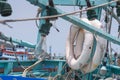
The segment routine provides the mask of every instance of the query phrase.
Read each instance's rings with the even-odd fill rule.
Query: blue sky
[[[35,21],[28,21],[24,22],[20,22],[8,23],[8,24],[14,27],[11,29],[4,25],[0,24],[0,31],[4,33],[6,35],[10,37],[11,37],[22,40],[35,44],[36,44],[37,36],[38,29],[37,28],[35,24]],[[53,28],[52,27],[49,35],[47,38],[47,50],[49,53],[49,46],[52,46],[52,53],[56,53],[58,55],[65,55],[65,46],[68,33],[70,25],[72,24],[60,18],[55,22],[56,23],[52,25],[54,25],[61,31],[59,32],[58,32]],[[32,18],[36,16],[37,11],[38,7],[31,4],[28,1],[24,0],[8,0],[8,1],[11,5],[13,9],[13,12],[11,16],[7,17],[2,17],[0,16],[1,19],[9,19],[26,18]],[[114,19],[112,30],[112,35],[117,36],[117,32],[118,26],[116,21]],[[68,12],[73,11],[78,8],[72,7],[65,7],[59,6],[59,8],[63,10]],[[114,49],[120,52],[120,47],[116,45],[113,45],[113,48],[116,48]]]

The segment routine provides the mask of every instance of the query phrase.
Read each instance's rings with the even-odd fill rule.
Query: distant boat
[[[16,46],[15,50],[14,52],[12,48],[7,48],[9,47],[5,48],[2,44],[0,50],[1,50],[0,53],[0,60],[16,60],[17,59],[21,61],[21,60],[25,61],[23,60],[31,60],[31,59],[34,55],[32,51],[31,53],[29,49],[29,51],[27,50],[22,46]]]

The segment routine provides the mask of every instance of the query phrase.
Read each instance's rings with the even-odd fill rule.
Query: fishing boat
[[[7,22],[14,23],[12,22],[28,21],[35,20],[38,29],[37,44],[34,45],[22,40],[18,40],[11,37],[4,35],[1,31],[0,35],[0,39],[9,42],[12,46],[12,51],[8,50],[9,49],[4,49],[4,47],[1,48],[2,52],[0,56],[8,59],[6,60],[0,60],[0,69],[1,67],[0,75],[0,79],[3,80],[21,80],[19,79],[26,80],[119,80],[120,78],[120,56],[117,51],[113,49],[111,43],[115,44],[120,45],[120,38],[119,40],[120,32],[120,0],[73,0],[75,1],[69,0],[25,0],[27,1],[34,5],[38,7],[38,10],[36,18],[13,19],[0,20],[0,23],[9,26],[7,27],[12,27],[6,23],[9,23]],[[68,36],[66,40],[66,44],[65,57],[52,57],[50,52],[49,54],[44,47],[46,42],[46,39],[50,32],[51,27],[53,27],[53,25],[52,21],[56,21],[59,17],[72,23],[70,27]],[[5,0],[1,0],[0,2],[1,16],[10,16],[12,13],[12,8],[10,4]],[[67,13],[58,8],[57,6],[76,6],[81,10],[71,12],[67,12]],[[111,30],[112,25],[113,17],[118,23],[113,24],[119,26],[118,29],[118,37],[112,35],[111,33],[112,29]],[[24,48],[15,48],[15,44],[21,45],[26,47],[27,49],[31,48],[33,49],[33,53],[31,54]],[[58,28],[54,27],[58,32],[60,32]],[[74,15],[74,14],[78,13],[79,17]],[[30,59],[29,60],[29,55],[31,55],[32,58]],[[37,19],[39,22],[39,24],[37,24]]]
[[[31,49],[26,49],[24,46],[16,45],[17,46],[13,48],[10,44],[6,44],[7,43],[1,42],[2,44],[0,46],[1,46],[0,49],[1,50],[0,53],[0,60],[16,60],[16,58],[19,60],[31,60],[32,58],[33,57],[34,57],[33,51],[35,50]],[[6,45],[5,47],[5,43]]]

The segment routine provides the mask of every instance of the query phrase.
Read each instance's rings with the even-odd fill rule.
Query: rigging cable
[[[12,50],[13,49],[16,60],[19,66],[21,66],[22,69],[24,69],[26,68],[22,65],[21,64],[16,54],[15,47],[12,41],[12,38],[10,38],[10,42],[12,46]]]
[[[109,2],[99,5],[91,7],[85,9],[72,12],[68,13],[55,15],[51,16],[47,16],[36,18],[31,18],[17,19],[12,19],[4,20],[0,20],[0,23],[12,22],[23,21],[37,20],[44,19],[53,18],[60,17],[68,15],[71,15],[81,12],[93,9],[100,7],[101,7],[111,4],[115,2],[120,1],[120,0],[115,0],[110,2]]]
[[[119,31],[118,35],[118,39],[120,36],[120,23],[118,27],[118,33]]]
[[[66,80],[68,80],[70,74],[72,74],[73,70],[71,69],[68,73],[68,74],[65,79]]]
[[[82,15],[82,12],[80,12],[79,16],[81,19]],[[82,10],[83,6],[80,6],[79,9]]]
[[[56,80],[58,76],[59,77],[62,76],[60,77],[64,76],[62,75],[58,74],[54,76],[52,80]],[[62,72],[65,68],[67,64],[66,62],[62,67],[61,71],[58,73],[62,73]]]
[[[112,50],[112,47],[111,47],[111,42],[110,42],[107,40],[107,50],[108,50],[107,55],[108,55],[108,65],[110,65],[110,63],[112,62],[112,53],[111,50]],[[110,17],[109,25],[108,25],[108,32],[109,34],[111,33],[111,27],[112,27],[112,15]],[[112,9],[111,9],[113,12],[114,8],[112,7]],[[110,67],[108,67],[111,70]],[[110,52],[108,53],[108,52]],[[109,54],[110,53],[110,54]]]
[[[112,53],[111,50],[112,48],[111,48],[111,42],[107,41],[107,48],[109,49],[110,52],[110,54],[108,54],[109,56],[110,61],[113,61],[111,60],[113,58],[111,57]],[[112,15],[110,16],[110,23],[109,23],[109,26],[108,26],[109,28],[108,28],[108,33],[110,34],[111,33],[111,27],[112,27]],[[112,7],[112,9],[111,10],[114,11],[114,8]],[[110,47],[108,48],[108,46]],[[110,48],[110,49],[109,48]],[[110,64],[110,63],[109,63]]]
[[[120,21],[118,17],[111,9],[107,7],[103,7],[103,8],[106,12],[107,10],[109,14],[113,16],[118,23],[119,25],[120,23]]]
[[[12,26],[6,23],[3,23],[1,24],[5,25],[10,28],[14,28]]]
[[[115,16],[117,15],[113,12],[114,11],[109,8],[107,8],[103,7],[105,11],[107,10],[109,14],[113,16],[118,23],[119,24],[118,29],[118,39],[120,35],[120,30],[119,32],[120,26],[120,18],[119,20],[118,16]]]
[[[110,29],[108,29],[112,27],[109,26],[110,19],[109,18],[108,10],[106,11],[105,20],[106,32],[110,34],[110,30],[109,32]],[[108,48],[109,41],[107,39],[107,50]]]
[[[61,32],[60,31],[55,24],[56,24],[56,21],[54,21],[54,23],[52,27],[56,29],[57,32]]]

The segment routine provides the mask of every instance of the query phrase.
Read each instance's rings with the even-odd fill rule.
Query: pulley
[[[3,2],[0,2],[0,12],[1,16],[6,17],[6,16],[10,16],[12,13],[12,9],[10,4],[5,2],[7,0],[0,0],[1,1]]]
[[[39,32],[40,32],[42,36],[47,36],[49,33],[50,29],[52,25],[52,23],[50,23],[50,20],[56,20],[58,18],[56,17],[54,18],[50,18],[44,19],[45,21],[45,23],[41,24],[41,26],[39,30]],[[51,16],[59,14],[58,13],[56,9],[55,10],[53,0],[48,0],[48,4],[49,2],[48,7],[47,5],[44,11],[44,16]]]
[[[51,16],[56,15],[58,14],[57,10],[54,8],[54,4],[53,0],[49,0],[49,5],[47,6],[46,7],[47,16]],[[56,16],[55,18],[51,18],[50,20],[56,20],[57,18]]]
[[[48,16],[57,15],[58,13],[56,9],[54,7],[46,6],[47,12],[47,14]]]
[[[97,16],[95,10],[88,10],[87,12],[87,16],[89,20],[95,19],[99,16]]]
[[[39,31],[43,37],[44,36],[45,36],[49,34],[50,29],[52,25],[53,24],[48,21],[50,20],[46,20],[45,24],[42,24],[40,30]]]
[[[87,16],[89,20],[92,20],[97,18],[98,16],[96,14],[95,10],[93,9],[87,11]],[[92,6],[89,0],[86,0],[87,7],[92,7]]]

